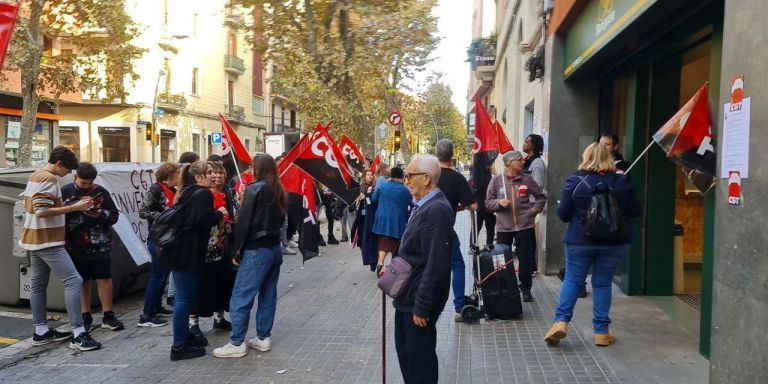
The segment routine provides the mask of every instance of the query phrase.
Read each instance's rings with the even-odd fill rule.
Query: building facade
[[[194,151],[205,157],[222,152],[217,139],[222,128],[217,114],[222,113],[232,126],[249,152],[263,151],[264,132],[288,132],[303,129],[297,107],[275,93],[270,81],[274,68],[253,50],[247,39],[258,32],[245,33],[242,27],[260,19],[261,14],[249,12],[230,0],[199,1],[167,0],[158,1],[135,0],[126,2],[126,12],[143,28],[133,43],[146,51],[133,65],[140,77],[135,83],[127,84],[128,96],[124,103],[104,103],[100,94],[65,95],[57,104],[50,100],[41,103],[33,151],[35,165],[44,162],[53,146],[60,144],[70,147],[81,159],[97,162],[148,162],[175,161],[184,151]],[[2,85],[0,100],[0,126],[4,127],[2,144],[5,154],[2,166],[14,167],[21,111],[20,81],[9,81]],[[54,38],[46,46],[47,54],[56,55],[74,47],[63,46]],[[10,79],[18,78],[18,74],[11,74]]]
[[[645,295],[699,338],[700,352],[711,360],[710,380],[714,383],[754,383],[768,380],[763,363],[768,356],[768,349],[762,341],[762,319],[768,318],[768,302],[764,299],[767,276],[764,208],[760,203],[765,190],[765,172],[755,167],[766,157],[760,132],[767,119],[764,87],[768,74],[762,52],[765,35],[759,10],[765,5],[759,1],[710,0],[698,1],[618,0],[557,0],[549,29],[553,48],[546,67],[551,76],[548,147],[550,191],[558,191],[575,168],[581,151],[605,130],[618,134],[622,152],[629,162],[638,160],[629,175],[645,208],[641,217],[633,221],[640,235],[632,242],[630,255],[620,267],[614,280],[625,293]],[[658,146],[652,145],[645,156],[642,151],[652,143],[652,135],[708,81],[712,137],[716,142],[717,182],[708,193],[700,193]],[[728,205],[728,178],[720,178],[722,165],[724,105],[730,101],[732,80],[739,75],[745,75],[744,96],[752,98],[751,136],[739,138],[748,140],[750,177],[742,180],[743,197],[754,196],[738,206]],[[551,240],[561,237],[565,227],[550,209],[547,235]],[[550,246],[546,264],[555,267],[563,264],[563,247]],[[551,196],[549,202],[552,207],[557,197]],[[678,305],[680,299],[689,306]]]

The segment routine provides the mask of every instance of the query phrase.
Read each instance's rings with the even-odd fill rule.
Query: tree
[[[126,99],[125,83],[139,79],[133,68],[133,60],[140,57],[143,51],[131,43],[138,34],[138,28],[124,10],[124,0],[23,0],[20,5],[20,11],[6,63],[8,69],[21,71],[23,110],[17,166],[30,166],[33,134],[38,106],[43,94],[50,94],[56,102],[62,94],[82,92],[101,98],[105,102]],[[53,50],[45,51],[45,38],[56,39],[67,51],[54,54]]]
[[[408,134],[420,142],[426,148],[421,148],[423,152],[433,153],[436,142],[440,139],[449,139],[454,145],[454,157],[458,159],[469,159],[466,143],[466,129],[465,122],[463,117],[451,100],[452,91],[438,76],[429,78],[424,91],[416,97],[408,97],[404,102],[403,114],[406,121],[410,121]]]
[[[256,8],[255,29],[259,38],[253,39],[254,46],[265,53],[265,58],[271,61],[278,69],[273,78],[275,91],[297,102],[306,121],[320,121],[335,120],[334,129],[345,134],[370,151],[374,144],[373,127],[385,120],[389,112],[399,110],[403,96],[401,90],[403,78],[411,78],[428,63],[430,54],[437,44],[436,19],[430,14],[437,0],[241,0],[241,6]],[[404,154],[409,155],[409,147],[404,143]],[[254,30],[252,26],[244,25],[249,30]]]

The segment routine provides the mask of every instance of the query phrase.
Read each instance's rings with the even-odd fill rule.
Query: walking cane
[[[385,384],[386,382],[386,294],[382,291],[382,383]]]

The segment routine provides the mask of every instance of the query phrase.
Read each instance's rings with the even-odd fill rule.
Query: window
[[[237,35],[231,32],[229,34],[228,32],[228,37],[227,44],[228,54],[233,56],[237,56]]]
[[[192,34],[193,36],[197,36],[198,21],[199,15],[200,14],[196,13],[193,15],[192,28]]]
[[[50,152],[50,143],[52,126],[50,121],[37,119],[35,126],[33,136],[31,160],[33,166],[38,166],[43,165],[47,162]],[[5,144],[6,166],[14,168],[17,164],[19,153],[19,143],[21,132],[21,117],[17,116],[6,116],[5,123],[6,140]]]
[[[82,160],[80,149],[80,131],[79,127],[75,126],[59,126],[59,134],[60,144],[74,152],[78,158],[78,159]]]
[[[130,162],[130,135],[129,128],[125,127],[99,127],[98,130],[102,143],[102,162]]]
[[[196,153],[200,154],[200,139],[201,135],[196,133],[192,133],[192,150]]]
[[[244,146],[247,152],[248,151],[250,154],[251,148],[250,144],[251,142],[250,138],[244,138]]]
[[[253,113],[259,115],[263,115],[264,102],[262,98],[257,97],[253,97],[252,100],[252,107]]]
[[[192,71],[191,95],[199,95],[198,82],[199,84],[199,69],[197,68],[193,68]]]
[[[296,112],[295,110],[291,110],[290,113],[290,125],[291,129],[296,129]]]
[[[228,111],[230,114],[234,114],[235,88],[235,84],[234,80],[229,79],[227,83],[227,91]]]
[[[176,140],[176,132],[171,130],[160,129],[160,153],[162,162],[172,162],[176,158],[175,154]]]

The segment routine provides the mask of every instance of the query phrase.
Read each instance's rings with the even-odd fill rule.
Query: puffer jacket
[[[491,212],[495,212],[497,217],[496,232],[515,232],[535,227],[535,216],[543,211],[547,197],[543,190],[534,180],[531,176],[523,173],[519,174],[513,179],[505,174],[499,175],[494,175],[489,184],[486,197],[486,208]],[[513,202],[507,208],[503,208],[499,202],[506,198]],[[506,195],[503,189],[506,184]],[[502,180],[503,176],[507,180]]]

